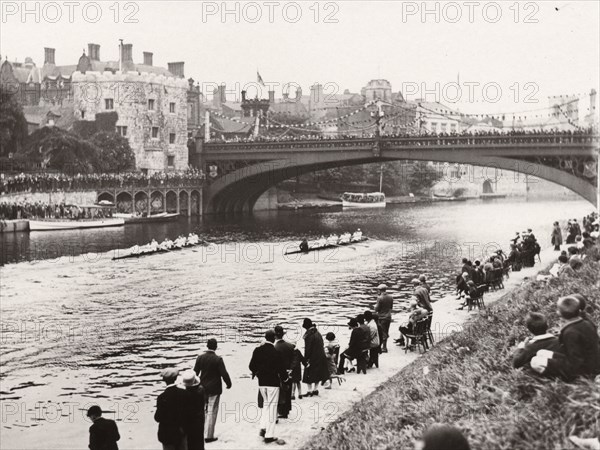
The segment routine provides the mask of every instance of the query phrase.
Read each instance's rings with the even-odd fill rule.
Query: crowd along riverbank
[[[509,283],[514,289],[467,322],[462,330],[451,335],[425,355],[382,384],[372,393],[354,404],[336,421],[305,444],[304,449],[353,448],[414,448],[414,443],[433,423],[448,423],[458,428],[466,435],[473,449],[528,449],[575,448],[568,439],[572,434],[586,439],[600,436],[600,384],[590,380],[580,379],[572,383],[541,378],[512,368],[511,357],[517,343],[529,335],[525,323],[526,314],[533,311],[543,313],[548,319],[551,333],[560,330],[555,300],[572,292],[585,294],[593,311],[591,317],[596,324],[600,321],[600,247],[595,247],[575,276],[538,281],[532,276],[538,269],[531,268],[511,277]],[[541,258],[548,262],[558,253],[546,250]]]

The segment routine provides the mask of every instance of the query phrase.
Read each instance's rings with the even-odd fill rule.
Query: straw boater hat
[[[194,371],[195,370],[189,369],[182,374],[182,381],[185,387],[191,387],[196,386],[200,384],[200,380]]]
[[[387,288],[388,287],[384,284],[380,284],[377,288],[379,290],[386,290]]]

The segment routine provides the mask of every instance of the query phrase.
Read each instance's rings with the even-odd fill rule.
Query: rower
[[[323,247],[327,245],[327,240],[322,234],[321,236],[317,242],[317,246],[319,247]]]
[[[153,238],[149,245],[150,252],[151,251],[155,251],[157,250],[159,246],[156,240],[154,239]]]
[[[351,240],[355,242],[357,241],[361,241],[362,239],[362,232],[359,227],[357,230],[352,236]]]
[[[327,245],[337,245],[339,240],[339,237],[335,234],[331,234],[327,240]]]
[[[350,233],[346,232],[347,233],[343,233],[340,237],[340,244],[345,244],[350,243],[351,239],[351,237]]]
[[[299,245],[300,251],[305,252],[305,253],[309,251],[309,246],[308,242],[306,238],[305,237]]]

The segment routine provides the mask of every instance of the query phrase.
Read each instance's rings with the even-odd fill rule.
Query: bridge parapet
[[[477,135],[445,136],[420,136],[398,137],[383,136],[379,139],[369,138],[290,140],[272,141],[262,140],[247,142],[213,142],[205,143],[205,150],[210,153],[222,151],[232,152],[254,150],[279,152],[289,150],[303,150],[334,149],[354,150],[370,148],[379,143],[383,148],[396,146],[409,147],[439,147],[472,146],[479,147],[539,145],[586,146],[597,146],[600,142],[600,135],[596,134],[521,134]]]

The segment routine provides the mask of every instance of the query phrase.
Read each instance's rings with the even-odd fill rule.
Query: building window
[[[105,109],[108,110],[113,110],[114,108],[114,100],[110,98],[106,98],[108,99],[105,99]]]
[[[148,102],[148,110],[154,110],[155,108],[155,100],[153,99],[149,99]]]
[[[122,136],[125,137],[127,136],[127,126],[117,126],[116,129],[117,129],[117,133]]]
[[[169,105],[169,112],[171,113],[175,113],[175,104],[174,102],[170,102]]]
[[[457,131],[457,125],[455,124],[451,124],[450,127],[451,132],[453,132],[453,133]]]
[[[83,109],[81,112],[81,119],[84,119],[85,117],[85,112]]]
[[[169,168],[173,168],[174,167],[174,163],[175,157],[171,155],[170,155],[168,156],[167,157],[167,165]]]
[[[171,144],[175,144],[175,141],[176,137],[175,133],[170,133],[169,136],[169,143]]]
[[[437,123],[435,122],[431,122],[430,127],[430,128],[432,132],[436,132],[437,130]]]
[[[441,132],[444,133],[447,131],[447,124],[445,123],[441,123]]]
[[[159,135],[159,128],[157,127],[152,127],[152,138],[154,139],[158,139]]]

